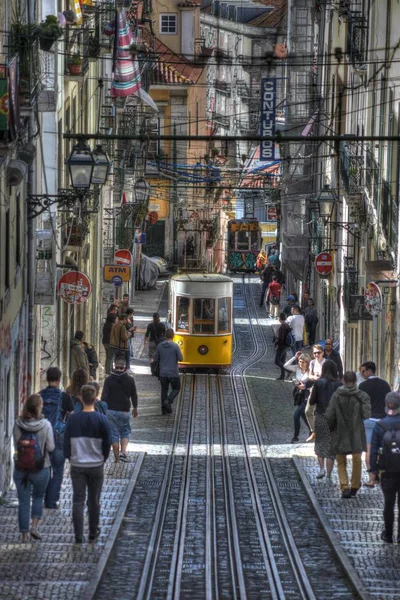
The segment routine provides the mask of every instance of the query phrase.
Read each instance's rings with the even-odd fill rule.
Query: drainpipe
[[[34,219],[28,219],[28,204],[25,202],[25,223],[27,223],[26,268],[26,281],[24,293],[28,305],[27,342],[27,394],[30,395],[35,387],[36,383],[34,379],[36,371],[35,366],[35,352],[34,319],[34,292],[36,265],[36,253],[34,233]],[[35,178],[35,171],[33,167],[35,160],[29,168],[28,175],[27,192],[28,196],[32,194],[35,188],[34,182]],[[32,118],[30,118],[28,128],[28,139],[31,140],[33,136]]]

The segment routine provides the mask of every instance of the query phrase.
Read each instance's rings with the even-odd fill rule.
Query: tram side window
[[[222,298],[218,300],[218,333],[230,333],[230,320],[231,302],[231,298]]]
[[[214,333],[215,304],[215,299],[194,299],[193,333],[210,334]]]
[[[230,250],[234,250],[236,249],[235,244],[235,233],[234,231],[230,231],[229,234],[229,243],[228,241],[229,248]]]
[[[258,231],[251,231],[251,250],[260,250],[259,233]]]
[[[249,250],[249,232],[245,230],[242,230],[238,232],[237,243],[237,250],[241,250],[244,251]]]
[[[177,317],[176,321],[177,325],[177,331],[182,331],[189,332],[189,310],[190,308],[189,303],[189,299],[185,297],[177,297],[177,308],[176,313]]]

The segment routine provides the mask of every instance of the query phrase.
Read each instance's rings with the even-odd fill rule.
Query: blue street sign
[[[122,278],[120,276],[116,275],[112,278],[111,282],[117,287],[121,286],[123,282]]]

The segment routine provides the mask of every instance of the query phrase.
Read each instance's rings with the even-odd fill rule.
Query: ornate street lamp
[[[95,159],[96,163],[93,169],[92,178],[92,183],[99,185],[105,185],[107,181],[111,165],[112,165],[107,154],[101,145],[97,145],[93,153],[93,158]]]
[[[150,186],[148,182],[147,182],[145,178],[141,177],[136,180],[134,184],[134,192],[135,202],[139,204],[145,203],[148,199],[150,194]]]
[[[313,203],[318,207],[319,215],[324,221],[326,223],[331,219],[335,205],[337,202],[337,197],[334,191],[330,188],[329,184],[325,184],[318,194]]]
[[[76,190],[82,190],[82,192],[89,189],[92,182],[93,170],[96,165],[96,161],[88,145],[83,140],[79,140],[77,144],[74,146],[70,155],[66,161],[70,175],[72,187]]]

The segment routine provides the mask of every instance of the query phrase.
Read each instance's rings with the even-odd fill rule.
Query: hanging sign
[[[115,284],[116,281],[122,280],[122,282],[130,282],[131,271],[130,266],[118,265],[105,265],[103,269],[103,280],[106,282],[111,282]],[[120,279],[115,279],[118,277]]]
[[[331,253],[322,252],[316,256],[315,261],[315,268],[318,274],[325,277],[331,274],[333,270],[333,257]]]
[[[153,225],[157,223],[159,218],[158,212],[153,210],[154,211],[149,212],[148,216],[150,225]]]
[[[130,251],[126,249],[119,249],[121,250],[116,250],[114,254],[114,263],[117,265],[121,265],[130,266],[132,263],[132,255]]]
[[[364,294],[365,302],[365,307],[368,312],[373,316],[377,316],[382,310],[382,296],[381,291],[378,285],[373,282],[367,284]]]
[[[81,304],[87,300],[91,294],[91,281],[84,273],[77,271],[69,271],[61,276],[57,285],[57,292],[62,299],[69,304]]]
[[[267,213],[266,220],[269,221],[276,222],[277,220],[277,210],[276,206],[268,206],[267,209]]]
[[[277,85],[276,78],[265,78],[261,80],[261,111],[260,115],[261,119],[260,128],[260,135],[264,137],[271,137],[275,136],[276,129],[275,125],[276,113],[276,107]],[[262,162],[271,161],[275,160],[275,140],[271,139],[260,141],[260,156],[259,160]]]

